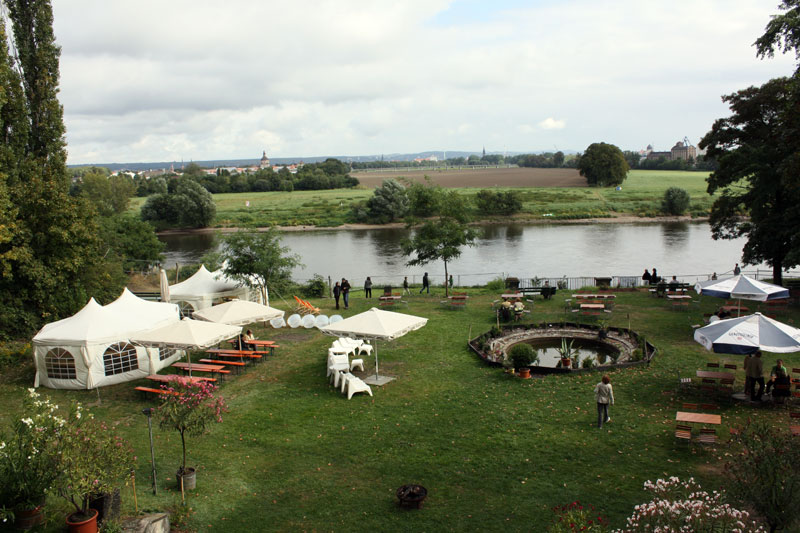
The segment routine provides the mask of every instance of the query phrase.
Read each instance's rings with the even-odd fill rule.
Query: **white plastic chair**
[[[347,382],[347,396],[348,400],[351,399],[354,394],[361,392],[366,392],[372,397],[373,395],[369,386],[364,381],[354,375],[353,377],[349,378]]]
[[[372,351],[373,347],[372,345],[365,341],[359,346],[358,347],[358,355],[363,355],[365,352],[367,356],[370,356]]]
[[[339,391],[343,394],[345,393],[347,389],[347,385],[350,379],[355,378],[355,376],[349,372],[342,372],[341,374],[340,372],[341,382],[341,391]]]
[[[335,355],[328,358],[327,372],[326,376],[330,376],[337,371],[349,371],[349,360],[347,355]]]
[[[364,363],[363,359],[358,358],[354,359],[350,362],[350,370],[351,372],[354,368],[359,367],[362,372],[364,371]]]

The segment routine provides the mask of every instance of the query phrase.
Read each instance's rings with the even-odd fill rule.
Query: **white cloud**
[[[628,150],[651,144],[664,150],[686,135],[695,143],[726,110],[719,96],[793,71],[793,57],[758,60],[752,45],[777,7],[752,0],[702,0],[674,3],[668,11],[659,4],[625,0],[602,4],[586,0],[499,4],[489,16],[461,16],[464,3],[441,0],[414,0],[390,3],[351,0],[294,2],[263,0],[107,2],[56,0],[55,29],[62,52],[62,92],[71,163],[259,157],[264,148],[271,157],[372,154],[442,149],[529,151],[554,148],[581,150],[594,141],[612,142]]]
[[[564,129],[567,123],[563,120],[557,120],[551,117],[548,117],[538,123],[539,127],[546,130],[559,129]]]

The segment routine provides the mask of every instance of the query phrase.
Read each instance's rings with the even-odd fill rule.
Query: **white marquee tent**
[[[36,368],[35,386],[64,389],[89,389],[139,379],[172,364],[183,355],[183,351],[136,346],[128,340],[135,334],[179,321],[178,305],[142,300],[125,289],[119,298],[106,306],[101,306],[92,298],[83,309],[71,317],[45,325],[33,339],[34,357]]]
[[[169,286],[168,291],[170,301],[179,305],[184,314],[190,316],[193,312],[210,307],[219,300],[237,298],[243,300],[256,300],[250,297],[251,290],[239,282],[226,277],[221,270],[211,272],[202,265],[197,272],[182,282]],[[253,291],[256,296],[258,291]]]

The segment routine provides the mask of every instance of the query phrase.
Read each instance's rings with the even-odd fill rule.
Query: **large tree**
[[[577,166],[581,176],[586,177],[588,185],[605,186],[615,186],[621,184],[625,179],[630,168],[626,159],[621,150],[614,145],[602,142],[591,144],[580,157]]]
[[[291,271],[297,266],[302,266],[299,256],[290,253],[289,247],[281,246],[282,235],[274,227],[265,232],[240,231],[228,235],[223,238],[224,247],[219,258],[223,265],[223,270],[226,275],[239,281],[246,286],[259,290],[265,303],[269,306],[269,290],[282,290],[288,288],[291,282]]]
[[[798,265],[798,258],[789,254],[796,245],[796,229],[800,216],[800,180],[796,171],[800,145],[797,135],[800,130],[800,98],[796,82],[788,78],[772,79],[760,87],[751,87],[723,97],[733,113],[730,117],[716,120],[710,132],[700,141],[699,146],[707,150],[707,156],[716,160],[719,167],[707,178],[709,194],[721,193],[712,206],[711,217],[712,234],[714,238],[732,239],[745,236],[747,240],[743,252],[742,262],[746,264],[765,262],[773,268],[773,282],[780,284],[782,280],[782,269]]]
[[[8,233],[0,241],[0,257],[5,258],[4,274],[0,280],[0,335],[25,333],[39,326],[42,321],[60,317],[77,310],[98,287],[92,277],[102,261],[94,209],[83,199],[69,196],[69,178],[66,167],[65,132],[62,109],[57,99],[60,49],[55,43],[51,3],[47,0],[4,0],[13,31],[14,58],[9,50],[9,40],[4,24],[0,20],[0,174],[8,199],[14,210],[14,226],[2,228]],[[10,218],[7,210],[0,219]]]
[[[460,256],[462,246],[474,246],[476,231],[467,226],[467,205],[463,198],[455,191],[449,191],[442,195],[439,204],[433,207],[431,214],[435,216],[426,220],[414,230],[413,237],[404,240],[400,245],[405,256],[415,256],[406,263],[410,266],[426,264],[433,261],[443,260],[446,282],[448,278],[448,264]],[[446,295],[449,295],[449,282],[445,283]],[[417,225],[417,220],[410,220],[408,226]]]

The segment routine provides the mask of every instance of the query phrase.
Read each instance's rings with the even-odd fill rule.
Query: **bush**
[[[389,179],[384,181],[381,187],[375,189],[373,196],[366,202],[368,218],[372,223],[385,223],[390,222],[404,218],[409,213],[409,199],[405,189],[400,183],[392,179]]]
[[[522,208],[522,202],[517,191],[497,192],[489,190],[483,189],[476,194],[475,201],[478,208],[482,213],[491,214],[495,214],[510,215],[520,211]]]
[[[316,274],[304,285],[299,288],[300,293],[306,298],[317,297],[321,297],[325,296],[327,289],[327,285],[323,277],[319,274]]]
[[[508,353],[509,357],[513,362],[515,368],[519,369],[527,367],[536,362],[538,362],[538,356],[531,345],[521,343],[513,346]]]
[[[676,187],[670,187],[665,191],[661,206],[662,212],[672,215],[681,215],[685,213],[690,203],[690,196],[686,190]]]
[[[505,288],[505,282],[501,276],[490,281],[486,284],[486,288],[491,291],[503,291]]]

